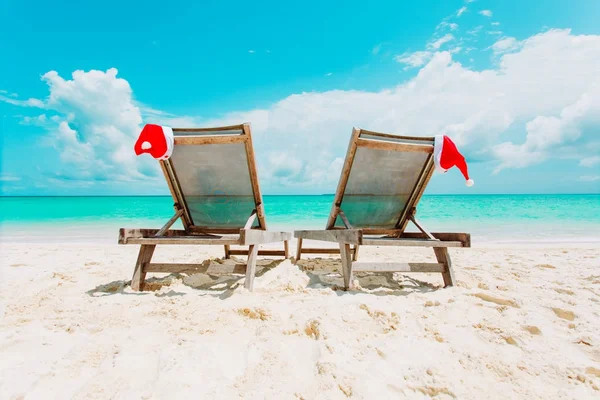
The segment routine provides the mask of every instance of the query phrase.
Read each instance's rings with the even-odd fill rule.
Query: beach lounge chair
[[[325,254],[340,253],[345,287],[347,289],[353,284],[352,274],[359,271],[380,272],[438,272],[442,274],[445,286],[451,286],[455,283],[448,247],[470,247],[470,233],[430,233],[415,219],[416,207],[434,171],[434,137],[411,137],[372,132],[354,128],[325,230],[311,230],[295,231],[294,235],[298,240],[296,259],[300,261],[302,254]],[[409,246],[433,248],[438,263],[385,263],[357,262],[359,246]],[[303,240],[315,240],[339,243],[339,249],[303,248]],[[420,232],[404,232],[409,222],[413,223]]]
[[[214,128],[173,128],[174,148],[170,159],[159,161],[174,201],[175,215],[160,229],[120,229],[118,243],[123,244],[134,244],[141,245],[131,284],[133,290],[143,290],[146,273],[151,272],[169,273],[190,272],[206,272],[208,266],[201,264],[167,264],[150,262],[156,245],[224,245],[225,259],[233,255],[247,255],[245,287],[252,291],[257,255],[284,256],[288,258],[288,243],[292,233],[267,231],[266,219],[257,174],[250,124]],[[259,250],[259,244],[284,242],[284,250]],[[168,230],[180,217],[185,230]],[[232,245],[248,246],[248,249],[238,250],[230,249]]]

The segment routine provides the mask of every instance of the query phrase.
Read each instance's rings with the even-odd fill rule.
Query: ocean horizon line
[[[466,197],[489,196],[596,196],[600,195],[600,192],[596,193],[438,193],[423,194],[423,196],[462,196]],[[109,198],[132,197],[171,197],[171,195],[167,193],[168,194],[139,194],[135,195],[131,194],[115,195],[106,194],[108,195],[0,195],[0,198],[84,198]],[[302,196],[311,197],[334,196],[336,193],[316,194],[264,194],[263,192],[262,197],[271,196],[284,196],[297,197]]]

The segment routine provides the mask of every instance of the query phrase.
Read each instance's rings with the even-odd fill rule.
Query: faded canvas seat
[[[160,229],[119,229],[119,244],[137,244],[141,246],[132,281],[132,289],[143,290],[146,272],[206,272],[206,267],[201,264],[167,264],[150,262],[157,244],[197,245],[223,245],[226,259],[233,255],[248,255],[245,286],[252,291],[257,255],[279,255],[288,257],[288,242],[291,238],[291,233],[266,231],[267,227],[262,197],[259,186],[251,135],[250,124],[213,128],[174,128],[174,149],[170,158],[160,163],[174,201],[175,215]],[[258,245],[282,241],[285,249],[259,251]],[[168,230],[179,218],[185,230]],[[248,249],[236,250],[230,249],[232,245],[248,246]]]
[[[331,210],[325,230],[294,231],[298,242],[296,261],[304,254],[340,253],[343,267],[344,284],[347,289],[352,283],[352,271],[395,272],[441,272],[446,287],[454,284],[452,265],[448,251],[448,247],[470,247],[470,235],[466,233],[430,233],[415,218],[417,205],[434,171],[433,149],[434,137],[411,137],[372,132],[354,128]],[[358,250],[360,245],[375,246],[412,246],[433,248],[438,263],[381,263],[357,262]],[[303,241],[308,239],[340,243],[338,249],[303,248]],[[413,222],[420,232],[404,232],[409,222]]]

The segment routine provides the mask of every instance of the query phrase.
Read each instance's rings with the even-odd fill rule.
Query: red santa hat
[[[466,180],[466,186],[472,186],[475,182],[469,178],[467,164],[464,158],[457,148],[453,141],[447,135],[436,135],[434,142],[434,162],[437,170],[443,173],[447,172],[451,168],[455,166],[461,171]]]
[[[156,159],[161,160],[167,160],[171,155],[173,150],[174,144],[173,130],[169,127],[150,124],[146,124],[142,130],[134,146],[134,151],[138,156],[144,153],[148,153]]]

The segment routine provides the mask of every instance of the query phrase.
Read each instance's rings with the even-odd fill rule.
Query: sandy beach
[[[148,275],[150,292],[134,293],[129,286],[138,246],[4,243],[1,247],[0,399],[100,398],[141,399],[212,398],[342,399],[347,398],[455,398],[459,399],[502,398],[598,398],[600,391],[600,251],[597,245],[493,246],[451,250],[458,286],[441,290],[440,274],[358,274],[358,289],[348,292],[341,291],[340,262],[335,257],[311,258],[298,263],[264,258],[252,294],[243,288],[243,275]],[[221,265],[222,247],[157,247],[156,261],[196,262],[212,258]],[[362,248],[361,261],[403,260],[402,250],[414,261],[431,260],[430,249]]]

